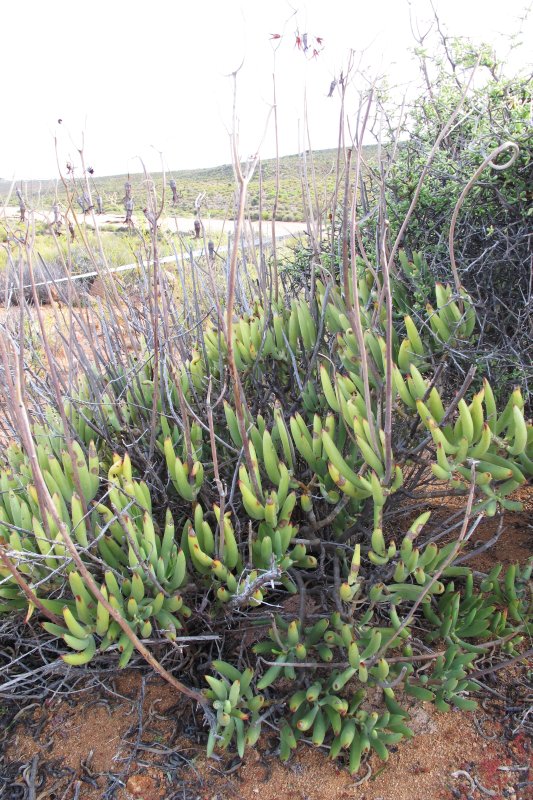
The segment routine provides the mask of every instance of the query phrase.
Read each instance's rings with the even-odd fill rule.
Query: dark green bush
[[[518,382],[527,387],[531,379],[530,292],[533,155],[533,128],[531,124],[531,101],[533,82],[530,75],[505,77],[503,65],[485,47],[478,70],[477,88],[467,92],[458,118],[439,146],[423,184],[414,214],[403,237],[402,245],[410,256],[417,252],[423,253],[428,269],[424,280],[408,272],[402,276],[414,297],[422,295],[424,305],[430,298],[434,281],[451,281],[448,235],[453,212],[460,195],[477,169],[495,148],[510,141],[518,147],[518,158],[506,169],[486,167],[468,193],[458,215],[454,238],[454,249],[461,283],[473,299],[480,325],[477,345],[477,360],[494,383],[497,393]],[[478,54],[461,40],[449,41],[450,61],[439,51],[431,58],[425,51],[419,58],[432,80],[432,89],[421,94],[405,120],[404,136],[388,174],[386,191],[387,209],[393,234],[399,230],[415,192],[418,181],[438,134],[460,100]],[[513,152],[509,148],[495,162],[497,167],[509,161]]]

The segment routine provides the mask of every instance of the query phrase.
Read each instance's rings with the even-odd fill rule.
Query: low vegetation
[[[97,175],[81,176],[76,171],[66,176],[64,184],[57,181],[25,182],[23,187],[30,207],[35,206],[51,209],[58,200],[65,209],[71,204],[79,212],[77,201],[86,191],[85,177],[88,178],[93,197],[101,196],[105,213],[124,214],[124,184],[130,182],[138,213],[142,214],[147,183],[153,183],[158,194],[164,201],[165,215],[194,218],[196,211],[195,202],[202,197],[202,213],[207,217],[224,219],[232,215],[235,198],[235,187],[233,169],[231,164],[212,168],[177,171],[165,174],[153,173],[149,177],[141,173],[103,177]],[[250,219],[258,219],[260,204],[267,220],[271,212],[276,188],[276,174],[280,175],[277,217],[283,221],[301,221],[305,219],[302,192],[301,155],[280,157],[278,173],[275,159],[268,159],[260,164],[250,186],[247,200]],[[324,150],[307,154],[307,159],[312,162],[318,186],[322,194],[331,195],[335,185],[336,150]],[[0,180],[0,204],[4,205],[10,196],[11,205],[18,204],[10,183]],[[169,185],[170,180],[175,180],[177,197],[174,203]],[[370,146],[365,149],[367,158],[372,159],[376,147]],[[260,179],[261,174],[261,194],[259,190]]]
[[[0,475],[0,614],[39,622],[48,647],[67,665],[89,669],[111,663],[121,668],[141,659],[204,710],[208,749],[235,747],[239,755],[259,740],[266,724],[279,732],[279,756],[286,761],[301,740],[326,749],[355,775],[369,751],[386,761],[391,747],[413,735],[403,697],[434,703],[439,710],[476,708],[479,661],[489,654],[511,664],[522,660],[532,633],[531,586],[532,561],[500,567],[496,547],[506,516],[522,509],[516,494],[533,474],[533,428],[527,419],[527,381],[509,372],[505,354],[510,338],[496,338],[497,320],[463,262],[429,235],[429,217],[450,228],[469,167],[456,192],[435,182],[435,171],[450,163],[454,121],[468,95],[463,85],[424,126],[401,148],[391,169],[367,167],[361,194],[362,152],[342,153],[319,236],[316,221],[309,220],[309,241],[287,260],[233,249],[225,260],[190,258],[187,282],[180,259],[174,275],[161,268],[156,216],[143,240],[152,257],[142,261],[136,302],[126,302],[117,282],[105,282],[103,296],[88,309],[67,305],[68,334],[53,348],[35,286],[31,290],[39,339],[5,324],[0,343],[2,381],[12,442],[5,447]],[[235,241],[239,241],[255,164],[240,167],[237,161]],[[517,287],[503,280],[500,261],[491,262],[493,300],[504,304]],[[501,145],[522,152],[523,142],[507,145],[507,131],[474,158],[474,168],[499,156]],[[476,543],[475,531],[484,516],[499,519],[498,534],[486,545]],[[486,574],[472,568],[471,560],[490,545],[495,546],[495,566]],[[506,191],[512,195],[512,169],[521,187],[524,156],[507,164]],[[23,272],[33,250],[19,247],[16,265]],[[426,509],[429,498],[443,498],[442,514],[433,515]],[[519,230],[529,212],[520,201],[513,213]],[[482,225],[474,203],[465,214],[468,226]],[[492,210],[497,241],[508,224]],[[410,198],[399,197],[409,163]],[[465,62],[454,77],[469,80],[472,68]],[[146,207],[155,208],[156,189],[151,184]],[[513,313],[525,320],[526,312],[516,300]],[[70,283],[58,295],[64,309]]]

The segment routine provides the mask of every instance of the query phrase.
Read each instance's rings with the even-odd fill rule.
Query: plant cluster
[[[193,637],[204,654],[214,643],[204,640],[206,628],[218,634],[218,650],[205,677],[208,689],[184,689],[204,706],[211,722],[208,750],[235,742],[239,753],[257,740],[267,717],[280,728],[280,757],[287,759],[300,738],[328,748],[333,759],[346,752],[351,773],[371,749],[386,760],[389,747],[412,733],[396,691],[436,704],[439,709],[474,707],[475,661],[491,647],[517,658],[524,636],[531,636],[530,562],[480,576],[469,568],[470,539],[481,518],[521,508],[510,496],[533,472],[533,429],[524,418],[524,400],[518,387],[500,407],[488,379],[476,393],[467,380],[457,395],[448,397],[438,365],[447,346],[459,348],[475,335],[476,313],[470,297],[438,283],[422,326],[404,311],[405,297],[390,294],[386,275],[355,270],[342,287],[323,273],[310,297],[285,298],[196,327],[188,358],[179,358],[168,330],[163,344],[154,326],[121,361],[84,366],[73,392],[49,398],[39,421],[6,451],[0,478],[0,612],[39,616],[46,632],[64,646],[63,662],[84,666],[116,652],[119,666],[127,666],[136,649],[149,660],[151,644]],[[447,534],[430,524],[430,512],[416,513],[428,491],[466,498],[464,516]],[[258,641],[239,659],[231,642],[243,616],[257,623]],[[17,376],[5,381],[17,428],[24,432],[24,415],[16,404]],[[370,704],[370,687],[382,690],[383,708]],[[299,613],[284,610],[288,597],[299,597]],[[4,375],[8,377],[11,363],[3,346]]]
[[[0,384],[15,440],[5,448],[0,469],[0,614],[41,624],[48,654],[55,648],[66,667],[128,666],[140,657],[203,710],[208,726],[207,751],[235,745],[240,756],[261,737],[265,724],[279,732],[280,758],[288,759],[300,740],[322,747],[356,773],[371,750],[384,761],[397,741],[412,736],[405,697],[434,704],[438,710],[474,708],[481,660],[502,653],[506,664],[520,661],[533,631],[531,585],[533,562],[473,570],[472,559],[498,541],[507,515],[521,510],[520,491],[533,472],[533,427],[528,420],[525,371],[513,387],[504,352],[526,353],[520,329],[526,292],[521,271],[506,295],[516,311],[516,329],[509,333],[497,315],[502,294],[486,295],[472,268],[478,257],[495,288],[503,269],[490,246],[478,253],[479,237],[504,243],[513,224],[513,252],[523,268],[523,177],[508,170],[528,168],[527,136],[520,141],[523,106],[504,101],[512,144],[492,140],[480,115],[500,106],[491,84],[473,93],[460,82],[471,68],[470,55],[456,51],[457,68],[423,106],[406,142],[396,142],[397,161],[363,169],[362,150],[342,154],[328,178],[333,192],[324,209],[314,177],[304,193],[309,239],[284,270],[275,247],[271,256],[241,247],[247,198],[258,156],[243,166],[233,139],[237,213],[228,259],[176,259],[177,280],[161,262],[156,183],[147,180],[147,232],[140,237],[141,298],[126,304],[115,282],[107,281],[90,311],[69,305],[64,368],[45,326],[38,296],[33,298],[43,349],[38,363],[27,357],[34,340],[24,296],[18,313],[31,335],[3,323],[0,339]],[[491,166],[493,145],[514,155],[486,181],[497,200],[483,200],[482,167]],[[373,101],[366,95],[359,110],[355,141],[363,141]],[[34,263],[28,242],[12,255],[16,276]],[[497,518],[496,534],[484,544],[474,534],[484,517]],[[262,199],[280,200],[279,170],[254,207],[263,214]],[[473,232],[473,263],[461,247]],[[330,218],[326,241],[321,238],[322,211]],[[458,201],[450,176],[459,176],[463,190]],[[455,500],[433,512],[433,500]],[[72,200],[78,187],[70,164]]]

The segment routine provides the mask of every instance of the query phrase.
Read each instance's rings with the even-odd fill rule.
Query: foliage
[[[396,308],[391,339],[379,299],[384,285],[364,271],[358,281],[358,303],[333,283],[317,281],[314,298],[286,298],[266,309],[258,303],[234,320],[232,342],[240,389],[227,380],[230,350],[222,328],[210,322],[196,332],[188,359],[180,359],[170,336],[162,349],[154,350],[154,338],[139,341],[136,354],[83,369],[76,389],[59,403],[51,398],[33,432],[38,466],[30,466],[28,443],[8,446],[0,479],[1,611],[51,616],[42,627],[69,648],[61,656],[69,665],[85,665],[116,651],[121,668],[129,664],[136,646],[110,610],[141,640],[178,641],[182,631],[202,643],[206,625],[223,637],[203,694],[215,714],[207,749],[236,743],[239,753],[258,739],[265,714],[278,721],[281,757],[287,759],[300,738],[310,735],[315,746],[327,745],[332,758],[348,752],[348,767],[353,774],[370,748],[385,760],[390,746],[412,733],[394,688],[439,707],[471,708],[477,683],[468,677],[478,658],[494,647],[515,656],[524,635],[531,633],[531,602],[528,585],[533,563],[493,569],[481,581],[464,562],[477,517],[520,508],[509,496],[532,473],[532,427],[526,423],[519,388],[499,410],[489,380],[476,394],[466,385],[458,397],[447,398],[435,368],[446,346],[462,347],[475,333],[476,317],[469,296],[454,297],[449,286],[436,285],[434,303],[421,327]],[[414,515],[408,504],[430,487],[470,498],[461,533],[443,544],[439,527],[431,529],[429,512]],[[245,669],[235,656],[228,631],[238,630],[242,614],[259,623],[271,603],[279,609],[267,634],[246,655]],[[432,652],[433,668],[421,671],[414,628]],[[100,591],[98,596],[70,555],[65,534],[73,540],[81,564]],[[368,688],[382,689],[384,708],[378,712],[368,703]],[[36,469],[43,477],[54,511],[39,496]],[[391,393],[393,430],[386,429],[386,386]],[[299,596],[299,614],[283,610],[289,596]],[[360,317],[365,351],[359,349],[354,313]],[[318,599],[318,613],[308,610],[310,598]],[[388,340],[392,348],[391,371],[386,353]]]
[[[475,52],[467,42],[443,38],[430,57],[426,48],[418,50],[419,62],[428,84],[406,116],[400,134],[402,141],[387,169],[386,193],[387,209],[393,235],[399,231],[437,137],[466,91],[458,119],[438,147],[422,185],[416,208],[403,237],[402,245],[408,253],[423,252],[428,268],[426,279],[421,282],[411,274],[404,272],[403,279],[412,292],[424,295],[427,303],[435,280],[445,282],[451,279],[448,237],[453,213],[460,194],[478,168],[494,149],[509,141],[518,146],[518,155],[513,164],[508,150],[486,167],[470,189],[459,212],[454,237],[455,254],[461,283],[473,299],[480,324],[477,358],[497,387],[508,387],[519,380],[526,387],[531,379],[529,352],[530,275],[531,257],[530,231],[532,210],[531,177],[533,166],[533,128],[531,124],[531,97],[533,86],[531,75],[505,77],[504,67],[486,46]],[[471,90],[465,91],[478,56],[481,62]]]

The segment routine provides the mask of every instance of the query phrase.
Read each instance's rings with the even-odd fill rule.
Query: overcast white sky
[[[281,154],[298,152],[305,86],[312,143],[314,148],[335,147],[339,99],[326,97],[330,83],[345,63],[349,49],[366,50],[365,63],[375,72],[388,72],[393,83],[404,83],[416,76],[407,51],[412,45],[408,10],[421,21],[432,15],[429,0],[301,0],[188,0],[48,0],[2,3],[0,53],[4,69],[0,137],[0,176],[5,179],[57,177],[54,139],[57,135],[61,163],[74,156],[84,133],[86,162],[99,175],[141,171],[140,155],[150,170],[160,169],[160,150],[167,170],[195,168],[230,162],[228,132],[232,105],[230,81],[225,77],[245,59],[239,78],[238,112],[241,130],[241,156],[247,156],[257,148],[272,99],[272,74],[276,73]],[[507,52],[505,35],[517,30],[527,0],[434,0],[449,33],[488,40]],[[317,58],[307,58],[295,46],[295,31],[310,37],[322,37],[324,47]],[[523,30],[522,64],[533,51],[532,14]],[[261,150],[264,157],[273,155],[272,128]],[[270,41],[271,34],[283,34],[283,38]]]

